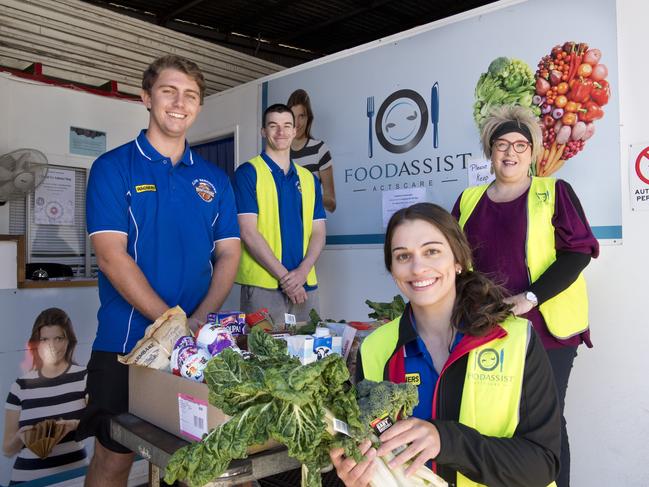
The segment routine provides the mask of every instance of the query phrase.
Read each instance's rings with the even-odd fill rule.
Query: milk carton
[[[313,346],[313,350],[316,356],[317,360],[321,360],[331,353],[332,349],[332,338],[333,338],[330,334],[329,329],[325,327],[317,327],[314,336],[313,334],[314,341]]]

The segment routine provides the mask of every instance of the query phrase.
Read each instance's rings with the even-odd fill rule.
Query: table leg
[[[160,470],[158,466],[150,462],[148,463],[149,469],[149,487],[160,487]]]

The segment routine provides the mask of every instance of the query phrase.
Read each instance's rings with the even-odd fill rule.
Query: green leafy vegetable
[[[392,302],[389,303],[375,302],[368,300],[364,302],[374,311],[368,314],[369,317],[378,320],[392,320],[402,315],[405,310],[406,304],[401,295],[395,295]]]
[[[246,458],[249,446],[273,439],[285,445],[289,454],[304,464],[302,487],[321,487],[320,470],[330,463],[329,451],[342,446],[346,455],[360,462],[361,456],[357,445],[364,439],[372,436],[369,419],[378,411],[389,414],[393,420],[410,415],[417,401],[417,388],[409,384],[401,384],[361,382],[356,390],[349,383],[349,373],[343,360],[339,355],[330,355],[322,360],[303,366],[297,359],[286,356],[286,345],[268,335],[258,327],[254,327],[248,341],[253,356],[246,358],[228,348],[211,361],[205,370],[210,402],[231,416],[230,420],[209,432],[201,441],[182,448],[175,452],[167,466],[165,480],[169,484],[181,479],[192,487],[205,485],[223,473],[233,459]],[[430,485],[422,480],[436,477],[433,473],[425,470],[406,480],[402,468],[391,470],[387,467],[385,459],[376,459],[382,468],[373,485],[396,485],[411,486]],[[334,428],[334,418],[346,422],[350,436],[338,434]],[[399,484],[385,484],[395,478],[401,479]]]
[[[364,380],[356,385],[357,400],[361,413],[361,422],[370,429],[370,436],[376,447],[380,443],[370,426],[377,419],[382,419],[389,417],[392,423],[410,416],[418,402],[418,388],[412,384],[406,383],[397,384],[385,381],[381,382],[375,382]],[[447,483],[428,468],[424,466],[420,468],[410,477],[405,477],[405,470],[409,467],[410,461],[399,467],[391,468],[387,465],[403,450],[396,450],[372,461],[376,466],[374,476],[369,485],[375,486],[390,487],[446,487]]]
[[[517,59],[509,59],[505,57],[498,57],[491,62],[487,71],[481,74],[475,89],[474,118],[475,122],[479,126],[492,108],[504,104],[518,105],[531,108],[536,114],[540,114],[539,107],[532,104],[532,99],[535,89],[535,82],[534,73],[525,62]]]
[[[187,446],[174,453],[167,467],[165,479],[169,484],[183,478],[191,487],[203,485],[222,474],[233,459],[247,457],[247,447],[273,439],[287,446],[289,454],[307,466],[307,474],[302,485],[317,487],[321,485],[320,469],[331,463],[327,452],[341,445],[348,454],[360,460],[357,444],[361,439],[365,430],[359,420],[359,412],[354,390],[348,381],[349,373],[343,359],[338,355],[331,355],[320,361],[302,366],[297,359],[287,356],[285,342],[274,339],[258,328],[253,328],[248,344],[253,356],[248,358],[228,349],[210,361],[205,371],[210,402],[232,417],[228,422],[215,428],[200,441]],[[334,435],[328,430],[327,415],[332,415],[348,424],[351,436]]]

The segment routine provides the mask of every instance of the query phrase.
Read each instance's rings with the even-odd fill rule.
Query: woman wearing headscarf
[[[583,343],[592,348],[588,326],[588,299],[582,271],[599,252],[599,248],[578,198],[570,185],[561,179],[535,177],[531,175],[531,166],[543,149],[541,131],[536,118],[528,108],[507,105],[495,108],[481,125],[481,141],[484,153],[491,161],[495,180],[489,184],[467,188],[456,201],[453,213],[466,234],[473,251],[475,268],[491,277],[505,287],[511,296],[506,300],[513,305],[512,312],[531,321],[548,354],[556,382],[562,415],[561,471],[557,481],[559,487],[569,486],[570,455],[566,424],[563,412],[568,382],[578,346]]]

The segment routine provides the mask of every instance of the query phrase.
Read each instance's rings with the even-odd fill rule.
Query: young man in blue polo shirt
[[[235,191],[243,249],[236,282],[241,284],[241,308],[245,313],[253,312],[261,308],[267,307],[276,327],[285,323],[285,313],[293,314],[299,322],[306,320],[311,309],[318,309],[317,279],[314,266],[325,244],[326,220],[320,184],[313,174],[290,160],[290,147],[296,133],[293,113],[286,105],[277,104],[269,107],[264,111],[261,133],[266,142],[266,149],[258,156],[240,166],[235,173]]]
[[[171,306],[180,305],[186,312],[192,327],[205,320],[207,313],[219,309],[231,289],[240,256],[240,244],[234,195],[226,174],[215,165],[207,162],[189,148],[184,136],[201,110],[205,88],[204,77],[196,64],[179,56],[167,55],[153,62],[144,73],[142,84],[142,99],[150,114],[148,129],[141,132],[136,139],[103,155],[92,164],[87,191],[87,226],[99,265],[99,297],[98,328],[88,369],[87,386],[90,401],[79,428],[79,437],[96,436],[95,450],[86,479],[86,486],[125,486],[134,454],[110,439],[109,417],[128,410],[128,368],[117,361],[117,354],[127,354],[143,335],[146,327]]]

